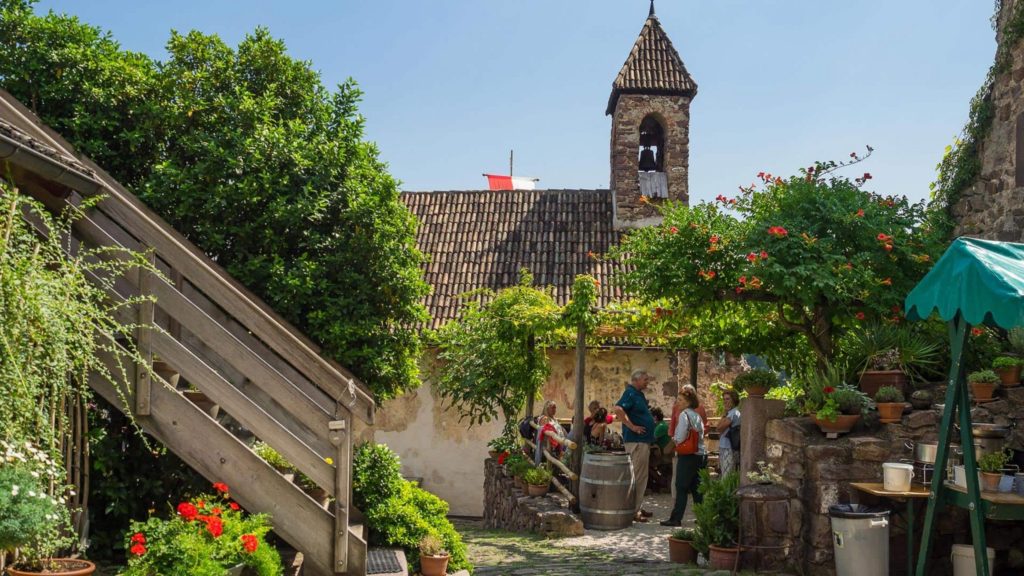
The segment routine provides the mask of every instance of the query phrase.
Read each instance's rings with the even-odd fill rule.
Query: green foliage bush
[[[968,382],[973,383],[993,383],[999,381],[999,377],[993,370],[981,370],[970,373],[967,378]]]
[[[364,120],[357,108],[362,94],[351,80],[329,90],[310,63],[294,59],[266,29],[257,29],[233,49],[215,35],[172,33],[162,63],[122,49],[108,33],[63,14],[34,15],[34,0],[0,0],[0,84],[131,190],[235,277],[369,385],[381,400],[418,386],[419,337],[415,326],[427,317],[420,300],[429,291],[419,269],[423,257],[415,247],[415,219],[400,200],[398,188],[372,143],[364,141]]]
[[[868,404],[868,397],[858,389],[852,386],[841,386],[835,390],[832,396],[837,405],[838,410],[843,414],[848,415],[854,415],[861,414]]]
[[[994,359],[992,363],[992,368],[996,370],[1005,369],[1011,369],[1021,365],[1021,359],[1012,357],[1002,356]]]
[[[552,476],[551,472],[542,467],[533,467],[526,470],[522,475],[523,480],[528,484],[535,485],[545,485],[551,482]]]
[[[226,495],[217,496],[206,494],[193,499],[187,503],[193,506],[191,514],[182,510],[182,504],[166,518],[153,516],[142,522],[133,522],[129,532],[124,535],[124,545],[130,552],[127,568],[122,572],[122,576],[150,576],[156,574],[163,576],[223,576],[228,569],[243,564],[259,576],[279,576],[283,571],[280,557],[275,547],[264,541],[271,529],[270,518],[262,514],[250,515],[240,510],[235,511]]]
[[[732,472],[720,478],[712,479],[707,469],[700,470],[700,485],[699,490],[704,500],[694,506],[696,529],[693,542],[693,547],[707,557],[710,545],[725,547],[735,547],[739,536],[739,499],[735,492],[739,487],[739,472]]]
[[[370,531],[370,543],[374,545],[397,546],[404,549],[412,565],[418,564],[420,543],[425,536],[432,535],[439,538],[450,555],[449,566],[452,570],[473,569],[467,558],[467,549],[460,536],[447,518],[448,506],[446,502],[401,477],[399,458],[386,445],[367,443],[357,447],[353,469],[353,493],[355,506],[364,512]]]
[[[899,403],[904,402],[904,395],[898,388],[891,386],[881,386],[875,395],[875,401],[879,403]]]
[[[774,371],[763,369],[754,369],[738,374],[733,382],[733,386],[739,390],[748,390],[753,387],[761,387],[771,389],[777,387],[779,383],[778,375]]]

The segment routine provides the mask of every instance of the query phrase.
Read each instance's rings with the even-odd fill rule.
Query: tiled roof
[[[424,301],[432,317],[430,328],[437,328],[457,316],[462,304],[458,295],[479,288],[500,289],[518,284],[519,269],[526,268],[534,275],[535,284],[552,287],[557,303],[564,304],[568,301],[575,275],[590,274],[600,281],[600,306],[620,297],[622,292],[610,281],[615,264],[590,256],[603,254],[619,241],[620,233],[613,229],[611,192],[607,190],[517,190],[513,191],[455,191],[402,193],[402,199],[419,220],[418,246],[429,258],[424,266],[425,280],[434,288]]]
[[[681,58],[669,39],[656,16],[652,13],[645,23],[628,57],[614,82],[606,114],[613,114],[619,94],[627,93],[675,94],[694,96],[697,91],[697,85],[687,71]]]

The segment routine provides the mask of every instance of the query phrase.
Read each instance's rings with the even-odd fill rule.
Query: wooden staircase
[[[113,353],[103,359],[117,382],[132,383],[123,391],[97,373],[90,378],[91,388],[122,410],[126,402],[137,423],[209,480],[228,483],[233,497],[248,510],[271,514],[275,532],[303,555],[304,572],[312,576],[365,575],[367,547],[357,511],[351,505],[352,440],[356,425],[372,425],[375,406],[372,397],[350,372],[319,355],[319,349],[88,159],[76,157],[71,146],[50,130],[6,92],[0,91],[0,171],[11,176],[21,193],[30,195],[55,212],[78,206],[88,197],[101,195],[103,199],[75,222],[70,247],[79,242],[91,247],[122,248],[146,254],[161,275],[143,271],[118,279],[108,295],[115,303],[146,296],[142,303],[119,308],[119,322],[137,326],[135,343],[150,365],[126,365]],[[335,498],[327,510],[260,458],[220,424],[152,371],[153,355],[174,367],[184,378]],[[124,257],[112,249],[107,257]]]

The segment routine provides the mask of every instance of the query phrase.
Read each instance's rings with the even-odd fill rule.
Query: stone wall
[[[1018,43],[1011,50],[1008,70],[996,76],[991,97],[995,113],[990,130],[981,146],[981,173],[977,182],[962,193],[961,199],[953,208],[952,213],[957,222],[956,235],[968,235],[997,240],[1019,242],[1024,240],[1024,204],[1020,201],[1024,195],[1024,76],[1024,43]],[[1000,15],[998,41],[1003,42],[1002,30],[1017,1],[1005,0]]]
[[[616,226],[637,227],[659,222],[660,216],[652,204],[641,203],[638,174],[640,125],[645,116],[655,115],[664,130],[665,146],[663,157],[663,167],[667,177],[669,199],[688,203],[688,182],[689,108],[692,97],[656,95],[621,94],[618,99],[612,121],[610,154],[611,168],[611,188],[614,194]]]
[[[913,459],[913,452],[903,444],[908,440],[936,442],[941,415],[936,409],[907,412],[899,424],[881,425],[874,421],[862,422],[852,433],[833,440],[825,437],[809,417],[770,420],[764,428],[767,459],[783,477],[783,485],[791,491],[789,528],[791,537],[799,543],[792,548],[788,561],[792,567],[807,576],[835,576],[835,571],[828,507],[841,502],[881,503],[890,506],[898,513],[891,517],[890,574],[904,574],[906,564],[906,525],[903,518],[905,504],[875,499],[850,487],[850,482],[882,482],[882,463]],[[965,511],[949,506],[940,515],[929,575],[940,576],[951,573],[950,552],[952,543],[971,543],[970,531]],[[996,574],[1024,574],[1024,525],[988,522],[986,530],[988,545],[997,550],[997,564],[1002,567]],[[1002,398],[972,409],[972,421],[1008,424],[1011,415],[1024,413],[1024,387],[1001,391]],[[1024,448],[1024,430],[1016,430],[1007,445],[1017,450]],[[925,500],[921,500],[917,511],[917,530],[923,524]],[[940,386],[935,389],[936,398],[942,398],[945,390]],[[914,542],[921,543],[919,531]]]
[[[487,442],[501,433],[503,422],[494,422],[470,428],[461,421],[457,412],[446,407],[434,389],[431,375],[436,372],[436,355],[428,351],[421,360],[421,371],[424,377],[421,387],[396,399],[385,402],[378,412],[373,434],[376,441],[386,444],[400,456],[403,475],[422,480],[422,487],[449,502],[451,513],[458,516],[483,516],[484,471],[479,464],[487,455]],[[689,353],[649,349],[589,349],[586,358],[586,402],[595,399],[610,407],[620,397],[632,371],[643,368],[656,378],[647,395],[652,407],[660,407],[669,415],[681,381],[689,382]],[[575,370],[575,350],[551,350],[550,355],[552,371],[541,391],[541,399],[535,409],[539,411],[543,400],[555,400],[559,417],[571,417],[574,412]],[[719,380],[731,381],[738,369],[737,359],[703,354],[698,360],[698,389],[704,395],[711,384]],[[709,414],[714,414],[716,404],[708,401]]]
[[[485,528],[535,533],[548,538],[558,538],[584,535],[583,522],[569,510],[569,501],[560,493],[552,491],[547,496],[531,497],[514,485],[513,479],[495,459],[489,458],[484,463],[485,475],[484,486],[485,502],[483,519]]]

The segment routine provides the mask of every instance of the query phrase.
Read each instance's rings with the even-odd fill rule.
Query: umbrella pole
[[[925,576],[936,526],[938,510],[943,506],[942,492],[946,489],[944,482],[954,416],[959,415],[961,436],[968,491],[972,505],[969,510],[974,542],[977,574],[988,576],[987,558],[985,554],[984,523],[973,444],[970,429],[970,405],[965,379],[963,359],[971,326],[958,313],[949,323],[951,346],[951,364],[942,419],[933,476],[924,524],[916,571],[917,576]]]

